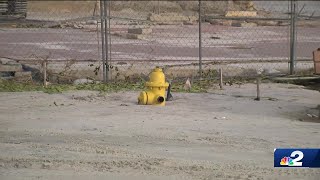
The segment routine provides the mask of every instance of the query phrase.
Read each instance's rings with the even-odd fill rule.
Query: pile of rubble
[[[23,69],[23,65],[13,60],[8,59],[4,58],[0,58],[0,78],[3,79],[13,79],[19,81],[32,81],[32,73],[31,71],[27,71],[24,67]]]
[[[155,23],[155,24],[162,25],[175,25],[179,24],[190,25],[196,24],[198,20],[198,17],[194,15],[185,15],[177,13],[166,13],[156,14],[152,13],[148,15],[148,20]]]

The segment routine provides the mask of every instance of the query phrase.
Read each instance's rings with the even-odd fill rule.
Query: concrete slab
[[[0,72],[11,72],[22,71],[23,69],[22,70],[22,65],[20,64],[0,64]]]
[[[127,35],[126,33],[126,38],[129,39],[145,39],[145,36],[141,34],[134,34],[128,33]]]
[[[151,34],[152,33],[152,29],[150,28],[129,28],[128,31],[129,34]]]
[[[32,72],[30,71],[20,71],[22,72],[18,71],[16,72],[15,73],[15,77],[31,77],[32,76]]]

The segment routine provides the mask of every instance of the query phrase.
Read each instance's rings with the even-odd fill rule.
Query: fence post
[[[102,74],[103,78],[103,82],[106,82],[106,67],[105,65],[106,61],[105,57],[106,58],[105,39],[104,35],[105,36],[104,30],[105,32],[105,22],[104,18],[105,20],[104,7],[104,0],[100,0],[100,13],[101,29],[101,37],[102,53],[102,62],[103,72]]]
[[[290,75],[293,75],[294,73],[294,69],[295,69],[294,65],[296,56],[296,2],[295,0],[291,0],[291,15],[290,32]]]
[[[108,30],[109,44],[109,48],[108,46],[109,52],[109,64],[108,62],[109,66],[109,80],[112,80],[112,56],[111,58],[112,53],[111,46],[112,46],[111,42],[112,44],[111,35],[111,1],[109,0],[108,3]]]
[[[201,15],[202,17],[201,6],[201,0],[198,1],[199,6],[198,15],[199,15],[198,20],[199,24],[198,22],[199,28],[198,26],[199,36],[199,48],[198,46],[199,53],[198,51],[199,55],[199,75],[201,80],[202,76],[202,32],[201,28],[202,24],[202,20]]]
[[[109,34],[108,25],[108,20],[109,16],[107,11],[108,5],[108,4],[109,3],[105,2],[109,0],[104,0],[104,19],[105,23],[104,21],[105,27],[104,25],[105,31],[104,29],[105,37],[104,35],[105,40],[104,38],[105,44],[105,63],[104,65],[106,70],[105,74],[106,78],[106,83],[109,79],[109,63],[108,61],[109,57],[108,44],[109,46],[108,41],[108,32]]]
[[[47,89],[47,60],[44,60],[42,65],[43,73],[43,80],[45,81],[43,81],[45,89],[46,87]]]

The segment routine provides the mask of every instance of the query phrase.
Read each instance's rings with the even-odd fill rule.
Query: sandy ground
[[[279,147],[320,147],[320,140],[319,135],[320,123],[316,122],[318,118],[312,118],[307,115],[319,114],[315,108],[319,103],[320,95],[318,91],[307,90],[302,87],[288,84],[262,84],[262,101],[254,101],[255,87],[252,83],[240,86],[228,86],[223,90],[210,90],[210,93],[201,94],[183,93],[174,93],[175,100],[167,103],[166,107],[144,106],[135,105],[138,92],[123,92],[108,94],[101,94],[89,91],[76,91],[59,94],[47,94],[39,92],[0,93],[0,131],[0,179],[145,179],[279,179],[283,177],[293,179],[319,179],[320,169],[273,169],[273,149]]]

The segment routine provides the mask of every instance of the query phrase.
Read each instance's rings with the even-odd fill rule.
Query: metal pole
[[[220,81],[219,85],[221,90],[223,89],[223,75],[222,68],[219,69],[220,77]]]
[[[199,26],[198,30],[199,32],[199,48],[198,46],[199,53],[198,51],[199,55],[199,68],[200,80],[202,76],[202,34],[201,27],[202,23],[201,20],[202,22],[201,13],[201,0],[199,0],[199,8],[198,12],[199,16],[198,18],[199,24],[198,22]]]
[[[104,36],[105,36],[104,30],[105,32],[105,27],[103,26],[105,26],[104,22],[105,24],[104,18],[105,20],[104,10],[104,6],[103,4],[104,0],[100,0],[100,10],[101,26],[101,36],[102,52],[102,62],[103,72],[102,74],[103,78],[103,82],[106,82],[106,68],[105,66],[106,60],[105,38]]]
[[[260,84],[261,82],[260,75],[258,76],[256,82],[257,80],[256,84],[257,82],[256,86],[257,84],[257,97],[255,99],[256,101],[260,101],[260,96],[261,98],[260,93]]]
[[[108,1],[108,26],[109,24],[108,29],[109,45],[109,66],[112,66],[111,57],[111,44],[112,46],[111,41],[111,24],[110,26],[111,20],[111,1]],[[112,80],[112,72],[110,68],[109,67],[110,73],[109,79]]]
[[[296,52],[296,23],[296,2],[295,0],[291,0],[291,15],[290,38],[290,75],[294,74],[294,67]]]
[[[320,121],[320,105],[317,106],[317,107],[319,111],[318,118]]]
[[[43,80],[44,86],[46,89],[47,87],[47,62],[45,61],[43,61],[43,78],[44,82]]]
[[[109,55],[108,50],[108,20],[107,15],[108,17],[107,10],[107,2],[105,2],[109,0],[104,0],[104,13],[105,19],[104,17],[105,25],[105,37],[104,35],[105,41],[105,48],[106,54],[105,58],[106,56],[105,60],[106,59],[105,63],[106,73],[106,81],[110,80],[109,79],[109,63],[108,61],[109,57],[108,53]]]

